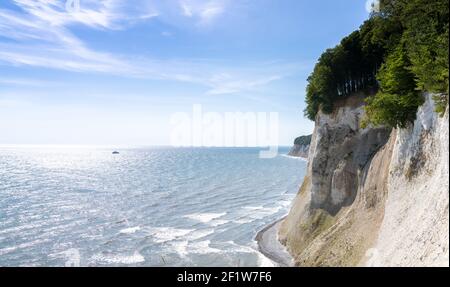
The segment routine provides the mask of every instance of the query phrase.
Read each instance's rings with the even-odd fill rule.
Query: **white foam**
[[[242,218],[240,218],[233,221],[234,222],[240,224],[244,224],[249,223],[255,221],[255,219],[246,217]]]
[[[160,243],[162,243],[174,240],[178,238],[183,237],[195,230],[191,229],[181,229],[170,227],[153,227],[148,229],[148,231],[152,237],[153,237],[155,242]]]
[[[183,217],[198,221],[203,223],[207,223],[213,220],[221,217],[227,214],[226,213],[226,212],[222,213],[196,213],[183,216]]]
[[[278,205],[274,206],[267,207],[261,206],[246,206],[242,207],[242,211],[238,213],[241,216],[236,219],[232,221],[239,224],[245,224],[271,216],[283,210],[287,212],[291,204],[291,200],[283,200],[278,202]]]
[[[210,240],[206,240],[204,241],[196,242],[189,244],[189,251],[190,253],[199,254],[218,253],[224,252],[222,250],[215,248],[210,247]]]
[[[209,221],[209,225],[216,227],[230,222],[230,220],[223,220],[217,219],[215,220],[214,220],[210,222]]]
[[[292,199],[288,200],[280,201],[280,205],[282,208],[286,208],[290,207],[292,203]]]
[[[292,156],[285,154],[281,154],[282,157],[291,158],[291,159],[300,160],[306,162],[308,162],[308,159],[306,158],[294,156]]]
[[[123,229],[119,231],[119,233],[124,234],[132,234],[140,230],[141,228],[138,226],[134,227],[132,227]]]
[[[244,209],[252,211],[250,214],[249,212],[247,218],[257,219],[261,219],[267,216],[275,214],[283,208],[281,205],[277,205],[279,206],[267,207],[256,207],[250,206],[244,207]]]
[[[190,240],[197,240],[207,236],[214,233],[214,229],[201,229],[199,230],[195,230],[190,233],[184,237],[187,239]]]
[[[275,267],[276,265],[274,262],[255,249],[249,246],[245,246],[236,244],[234,241],[227,241],[226,243],[232,246],[229,250],[233,252],[256,254],[257,254],[258,258],[258,266],[263,267]]]
[[[234,252],[249,253],[254,253],[257,251],[251,247],[247,246],[241,245],[236,244],[234,241],[228,241],[224,243],[226,243],[232,246],[232,248],[229,248],[229,250]]]
[[[101,262],[109,264],[127,264],[125,265],[131,264],[140,263],[145,261],[145,259],[139,252],[135,251],[133,255],[115,255],[113,254],[109,255],[99,254],[95,254],[91,259],[98,262]]]
[[[187,240],[184,240],[180,241],[172,241],[168,246],[170,247],[169,250],[174,252],[183,257],[187,255],[188,253],[187,248],[189,243]]]
[[[223,250],[216,248],[210,247],[211,240],[207,240],[191,242],[186,240],[180,240],[176,241],[173,241],[168,244],[168,249],[171,251],[175,251],[179,256],[185,257],[190,254],[201,254],[222,253],[228,253],[230,250]]]
[[[257,210],[265,208],[262,206],[246,206],[242,208],[245,208],[243,209],[252,210]]]
[[[259,252],[258,253],[258,259],[259,257],[258,263],[259,267],[276,267],[276,264],[271,260],[270,259]]]

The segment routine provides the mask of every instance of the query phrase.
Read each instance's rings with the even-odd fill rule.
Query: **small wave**
[[[207,236],[213,234],[215,230],[213,229],[203,229],[199,230],[195,230],[190,233],[184,237],[187,239],[190,240],[197,240]]]
[[[262,206],[246,206],[242,208],[245,208],[243,209],[252,210],[257,210],[265,208]]]
[[[229,248],[229,250],[233,252],[242,253],[248,253],[253,254],[253,253],[257,254],[258,258],[258,266],[261,267],[275,267],[275,266],[274,262],[255,249],[249,246],[239,245],[237,244],[233,241],[227,241],[226,243],[233,247]]]
[[[273,215],[283,210],[287,212],[291,203],[291,200],[282,200],[275,206],[266,207],[262,206],[243,206],[241,212],[238,212],[239,217],[233,219],[233,223],[244,224],[250,223]]]
[[[250,207],[244,207],[244,209],[249,209],[253,211],[253,212],[248,215],[248,217],[256,219],[261,219],[267,216],[275,214],[283,208],[281,205],[277,205],[279,206],[267,207],[262,207],[258,208]]]
[[[255,221],[255,219],[246,217],[241,217],[243,218],[240,218],[232,221],[239,224],[243,224],[250,223],[254,221]]]
[[[181,240],[177,241],[170,242],[168,246],[168,250],[176,252],[179,256],[185,257],[192,254],[201,254],[220,253],[228,252],[217,248],[210,247],[211,240],[198,241],[196,242],[191,242],[187,240]]]
[[[97,262],[109,264],[126,264],[126,265],[130,264],[141,263],[145,261],[145,259],[139,252],[135,251],[133,255],[126,255],[104,254],[95,254],[91,259]]]
[[[187,218],[204,223],[207,223],[213,220],[221,217],[227,214],[226,213],[226,212],[222,213],[196,213],[183,216],[185,218]]]
[[[289,199],[291,200],[286,200],[280,201],[280,206],[283,208],[289,208],[291,206],[293,199]]]
[[[308,159],[306,158],[294,156],[292,156],[285,154],[280,155],[283,157],[299,160],[304,161],[304,162],[308,162]]]
[[[258,266],[261,267],[274,267],[276,266],[274,262],[270,259],[263,255],[262,253],[258,252],[258,258],[259,258],[258,262]]]
[[[218,253],[224,252],[222,250],[215,248],[210,247],[210,240],[204,240],[206,241],[202,241],[189,244],[189,251],[190,253],[199,254]]]
[[[214,220],[209,223],[210,225],[215,227],[226,224],[230,222],[230,220],[224,220],[216,219],[218,220]]]
[[[155,227],[148,229],[148,231],[153,238],[156,243],[162,243],[174,240],[181,237],[185,236],[195,230],[193,229],[181,229],[170,227]]]
[[[187,247],[189,243],[187,240],[183,240],[181,241],[176,241],[170,242],[168,246],[170,251],[174,251],[177,254],[182,257],[184,257],[188,254]]]
[[[123,229],[118,232],[121,234],[132,234],[140,230],[141,228],[138,226],[134,227],[132,227]]]
[[[14,246],[2,248],[0,250],[0,255],[4,255],[11,252],[15,251],[19,249],[23,249],[35,246],[36,245],[48,242],[51,240],[49,239],[40,239],[38,240],[37,240],[20,244]]]

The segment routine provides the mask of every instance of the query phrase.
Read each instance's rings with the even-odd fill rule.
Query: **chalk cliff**
[[[329,115],[319,112],[317,116],[309,150],[307,174],[288,215],[281,225],[279,231],[279,238],[291,254],[297,266],[412,266],[449,265],[449,235],[448,110],[440,118],[434,111],[434,104],[431,95],[425,94],[425,103],[419,108],[416,121],[406,129],[391,129],[380,127],[361,128],[361,120],[364,114],[364,95],[358,94],[335,103],[334,112]]]
[[[309,136],[301,136],[295,139],[293,147],[290,150],[288,154],[290,156],[306,158],[308,157],[309,149],[311,141],[312,135],[307,135]]]

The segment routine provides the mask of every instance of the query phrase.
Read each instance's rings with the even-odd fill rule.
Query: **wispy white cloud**
[[[78,23],[97,28],[119,29],[128,24],[140,20],[144,20],[156,17],[158,13],[149,9],[142,0],[133,1],[133,5],[129,5],[130,1],[118,0],[58,0],[54,1],[42,0],[13,0],[17,5],[29,14],[34,16],[39,19],[48,23],[53,26],[64,26],[68,24]]]
[[[192,17],[193,15],[193,13],[190,5],[187,4],[186,1],[180,1],[180,3],[179,4],[182,10],[183,15],[187,17]]]
[[[51,86],[58,85],[58,83],[49,81],[37,80],[33,79],[21,78],[6,78],[2,77],[4,78],[0,78],[0,84],[11,86],[20,86],[41,87],[46,87]]]
[[[198,22],[197,23],[202,25],[209,24],[219,16],[225,12],[229,1],[221,0],[180,0],[179,2],[183,15],[187,17],[196,18]]]
[[[21,11],[0,8],[0,35],[13,41],[0,41],[0,63],[18,66],[31,66],[77,72],[102,73],[130,77],[179,81],[198,84],[204,86],[210,94],[230,94],[253,89],[284,77],[299,67],[295,64],[272,63],[243,65],[239,68],[228,67],[224,62],[199,60],[162,60],[120,55],[94,50],[71,32],[71,25],[83,25],[96,29],[123,29],[140,21],[159,16],[167,7],[159,10],[153,5],[146,5],[147,1],[140,0],[130,5],[130,1],[120,0],[83,0],[78,11],[65,11],[65,1],[31,0],[13,0]],[[177,10],[186,17],[192,17],[200,24],[210,23],[225,11],[228,2],[224,0],[209,1],[191,0],[180,0]]]
[[[227,74],[223,74],[216,75],[211,78],[209,82],[211,88],[207,93],[212,95],[223,94],[232,94],[238,92],[245,91],[249,91],[257,87],[266,85],[274,81],[281,79],[284,76],[278,75],[274,75],[262,76],[255,79],[251,79],[241,78]]]

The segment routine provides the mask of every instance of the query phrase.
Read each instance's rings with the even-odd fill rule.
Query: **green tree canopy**
[[[407,122],[413,120],[417,108],[421,103],[419,91],[426,91],[438,93],[448,93],[448,61],[449,5],[448,0],[380,0],[380,11],[372,13],[371,17],[356,31],[343,39],[340,44],[333,48],[325,51],[321,56],[308,80],[305,115],[313,121],[319,109],[326,113],[332,112],[334,102],[339,98],[346,97],[356,92],[375,88],[380,90],[377,94],[369,97],[367,122],[396,126],[405,126]],[[390,111],[392,106],[386,107],[387,103],[396,107],[398,112]],[[448,103],[440,101],[440,105]]]

